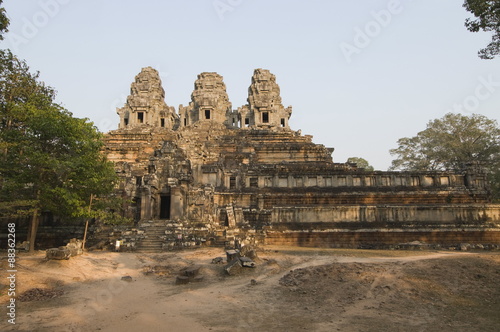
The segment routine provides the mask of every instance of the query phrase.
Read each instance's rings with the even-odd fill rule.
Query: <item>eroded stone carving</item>
[[[204,72],[199,75],[194,85],[194,90],[191,96],[191,101],[187,107],[180,105],[179,110],[182,125],[185,126],[201,121],[212,121],[220,123],[228,123],[228,118],[232,111],[228,96],[226,91],[226,87],[223,81],[223,77],[216,73],[210,72]]]
[[[120,119],[119,129],[139,127],[146,126],[174,129],[178,123],[178,118],[173,107],[169,107],[165,102],[165,93],[159,75],[158,71],[150,67],[146,67],[136,76],[135,81],[131,85],[131,90],[124,107],[117,109]]]
[[[333,162],[332,149],[313,142],[312,137],[290,129],[288,123],[292,110],[283,106],[276,77],[267,70],[255,69],[249,91],[248,104],[236,110],[232,110],[222,77],[216,73],[202,73],[197,77],[189,106],[180,106],[180,124],[173,108],[165,105],[163,89],[157,72],[148,66],[137,76],[126,105],[119,110],[120,127],[106,135],[106,153],[123,179],[117,193],[135,202],[123,212],[139,222],[165,221],[168,233],[160,239],[159,248],[174,248],[208,242],[222,244],[234,241],[249,244],[262,243],[323,245],[322,237],[344,242],[326,244],[333,246],[356,245],[353,239],[364,237],[356,229],[371,230],[365,239],[377,239],[371,235],[387,236],[387,229],[397,228],[396,234],[406,241],[416,234],[440,234],[468,223],[485,228],[500,222],[500,206],[487,206],[488,193],[485,175],[473,169],[463,174],[440,172],[366,172],[352,164]],[[351,231],[352,238],[341,237]]]
[[[252,82],[249,88],[248,104],[241,107],[237,111],[239,119],[241,120],[241,127],[244,128],[253,126],[270,128],[275,127],[289,128],[288,122],[292,112],[292,106],[284,108],[280,94],[280,89],[276,81],[276,77],[269,70],[261,69],[256,69],[252,77]]]

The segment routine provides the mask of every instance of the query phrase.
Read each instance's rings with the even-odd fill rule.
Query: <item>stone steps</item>
[[[180,223],[168,220],[142,222],[137,226],[140,230],[144,231],[143,238],[136,243],[136,252],[161,252],[169,250],[174,250],[186,248],[194,248],[202,245],[207,238],[207,229],[203,230],[198,228],[187,228]],[[213,244],[223,246],[227,239],[223,236],[218,236]]]
[[[137,243],[136,251],[139,252],[148,253],[163,252],[163,247],[165,232],[167,228],[166,224],[170,221],[153,221],[151,222],[145,222],[140,224],[138,227],[146,233],[144,233],[145,237],[141,241]]]

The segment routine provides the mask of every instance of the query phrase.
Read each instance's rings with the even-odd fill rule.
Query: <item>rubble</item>
[[[230,262],[234,260],[235,259],[239,259],[237,258],[241,257],[240,252],[238,249],[234,249],[230,250],[227,250],[226,252],[227,262]]]
[[[222,257],[217,257],[211,260],[213,261],[210,263],[215,264],[223,264],[224,262],[224,258]]]
[[[75,256],[83,254],[83,248],[82,250],[83,243],[81,240],[73,238],[73,239],[69,240],[71,241],[65,246],[69,249],[71,257],[75,257]]]
[[[239,258],[243,267],[248,267],[252,268],[256,267],[256,266],[255,262],[251,259],[247,257],[241,257]]]
[[[226,251],[227,259],[228,264],[224,266],[224,271],[229,275],[236,275],[242,272],[242,268],[256,268],[256,263],[252,259],[248,257],[242,256],[240,250],[236,249],[231,249]],[[253,253],[256,251],[252,250],[247,250],[248,253],[252,252]]]
[[[24,242],[19,242],[16,244],[16,248],[17,250],[21,250],[28,251],[29,249],[29,242],[27,241],[22,241]]]
[[[239,258],[240,257],[236,258],[235,258],[228,263],[228,264],[224,266],[224,271],[229,275],[237,275],[240,273],[241,273],[243,266]]]

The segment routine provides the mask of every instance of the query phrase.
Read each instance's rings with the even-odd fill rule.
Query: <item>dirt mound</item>
[[[286,319],[293,321],[295,316],[301,315],[302,319],[296,321],[296,326],[313,327],[317,330],[326,330],[335,327],[344,331],[370,331],[387,329],[389,321],[392,332],[413,330],[440,331],[449,329],[474,331],[495,330],[500,322],[498,314],[500,307],[500,267],[497,255],[487,258],[465,257],[445,259],[434,261],[399,262],[378,264],[368,263],[339,263],[295,269],[284,275],[279,281],[281,288],[273,295],[280,300],[276,310],[291,315]],[[307,313],[314,309],[314,314]],[[333,324],[332,317],[337,323]]]

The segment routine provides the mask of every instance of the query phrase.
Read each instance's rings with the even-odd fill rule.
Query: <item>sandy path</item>
[[[394,263],[401,264],[459,256],[464,257],[469,254],[454,252],[425,252],[392,257],[374,256],[370,254],[366,257],[338,254],[334,251],[321,254],[310,253],[295,255],[273,248],[260,255],[259,267],[234,277],[224,277],[221,266],[210,264],[211,259],[224,253],[222,249],[210,248],[205,250],[155,255],[104,253],[88,253],[81,257],[59,262],[42,262],[41,256],[20,258],[20,264],[23,268],[21,285],[23,290],[34,287],[59,285],[65,289],[65,294],[61,297],[40,302],[19,303],[17,326],[1,326],[1,331],[51,332],[116,331],[251,331],[254,326],[261,326],[264,330],[283,331],[294,330],[294,322],[279,322],[275,319],[282,315],[287,301],[294,300],[277,291],[280,279],[292,270],[330,265],[336,263],[348,265],[352,263],[367,264],[383,264]],[[390,268],[373,277],[362,295],[363,299],[349,306],[341,305],[341,320],[315,325],[317,331],[330,331],[334,328],[344,329],[343,322],[354,319],[369,308],[379,305],[381,291],[386,292],[384,287],[390,285],[391,289],[384,296],[394,292],[398,269]],[[203,283],[175,286],[175,275],[164,276],[148,275],[143,274],[143,267],[158,264],[168,266],[176,273],[181,267],[195,263],[202,266],[202,273],[206,277]],[[287,313],[291,317],[300,316],[301,312],[294,309]],[[120,280],[124,276],[132,276],[131,282]],[[251,279],[258,281],[256,285],[251,285]]]

